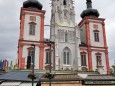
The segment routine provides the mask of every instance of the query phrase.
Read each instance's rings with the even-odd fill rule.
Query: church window
[[[50,52],[48,51],[46,51],[46,64],[49,64],[50,62]]]
[[[75,32],[73,30],[73,42],[75,42]]]
[[[99,42],[99,32],[94,32],[94,38],[95,42]]]
[[[27,59],[27,64],[26,68],[29,69],[31,68],[31,56],[28,56]]]
[[[101,57],[100,55],[97,55],[96,58],[97,67],[102,66],[102,62]]]
[[[66,52],[64,52],[64,59],[63,60],[65,65],[66,63]]]
[[[31,24],[30,23],[29,34],[30,35],[35,35],[35,25]]]
[[[31,46],[29,49],[28,47],[28,51],[27,64],[27,69],[30,69],[32,67],[33,63],[34,54],[34,50]]]
[[[67,64],[69,64],[69,52],[67,52]]]
[[[96,61],[97,67],[102,66],[102,62],[101,57],[102,54],[100,53],[96,53]]]
[[[67,47],[64,49],[63,56],[63,64],[68,65],[70,64],[70,51]]]
[[[93,27],[94,29],[98,29],[98,25],[94,24]]]
[[[30,16],[30,21],[35,22],[36,20],[36,16]]]
[[[64,42],[64,30],[60,30],[60,41],[63,42]]]
[[[34,51],[33,50],[29,50],[28,52],[28,56],[31,56],[31,62],[32,64],[33,60],[32,58],[34,57]]]
[[[71,42],[72,39],[72,31],[69,31],[69,38]]]
[[[65,34],[64,30],[59,29],[58,32],[58,38],[60,42],[65,42]]]
[[[65,35],[65,42],[69,41],[68,40],[68,34],[66,30]]]
[[[63,5],[67,5],[66,0],[63,0]]]
[[[81,54],[81,66],[86,66],[86,54]]]

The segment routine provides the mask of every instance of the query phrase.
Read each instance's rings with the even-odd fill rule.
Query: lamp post
[[[51,62],[52,52],[52,48],[51,50],[52,44],[55,42],[53,42],[49,40],[50,41],[44,42],[48,44],[46,45],[48,45],[50,50],[49,59],[49,74],[51,75],[52,63]],[[49,86],[51,86],[51,82],[52,76],[50,76],[49,79]]]
[[[52,53],[51,48],[51,41],[48,41],[44,43],[48,43],[46,44],[50,47],[49,50],[50,48],[49,59],[49,74],[51,74],[51,51]],[[51,86],[51,77],[49,77],[49,86]]]
[[[35,44],[31,44],[32,47],[33,45],[34,51],[32,59],[32,64],[33,62],[32,67],[32,73],[34,76],[34,72],[35,60]],[[34,78],[32,78],[32,86],[34,86]]]

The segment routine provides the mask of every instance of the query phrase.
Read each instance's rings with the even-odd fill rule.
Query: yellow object
[[[61,26],[61,23],[59,22],[55,23],[59,26]]]

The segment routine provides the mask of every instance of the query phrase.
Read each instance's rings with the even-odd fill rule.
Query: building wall
[[[86,42],[86,32],[85,25],[84,25],[80,27],[80,36],[81,42],[87,43]]]
[[[51,16],[52,14],[51,19],[51,40],[55,42],[55,68],[56,70],[68,68],[71,69],[77,69],[78,64],[78,60],[77,60],[79,56],[79,34],[76,34],[77,33],[77,29],[79,28],[76,28],[75,21],[75,11],[72,0],[66,0],[66,5],[64,5],[64,1],[62,0],[54,0],[56,1],[52,1],[53,6],[52,7],[51,14],[52,12]],[[74,31],[75,32],[75,40],[74,42],[70,41],[66,42],[64,41],[60,41],[59,37],[58,30],[70,31]],[[63,62],[63,51],[66,46],[71,52],[70,59],[70,64],[68,65],[64,65]],[[65,34],[65,33],[66,32],[62,33]],[[65,41],[65,36],[64,39]]]
[[[35,48],[35,69],[38,69],[39,67],[39,47],[37,45]],[[23,52],[22,57],[25,58],[25,70],[26,68],[27,62],[28,52],[28,48],[32,46],[26,46],[26,44],[23,48]]]
[[[91,22],[89,23],[90,29],[90,33],[91,37],[90,35],[91,42],[91,46],[104,47],[104,42],[103,37],[104,39],[103,35],[102,24],[100,23],[95,23]],[[96,25],[98,25],[98,29],[96,30],[99,30],[99,42],[95,42],[94,37],[94,31],[95,29],[93,27],[94,23]]]
[[[85,68],[89,69],[88,60],[88,55],[87,50],[80,49],[80,53],[83,52],[87,53],[86,54],[86,66],[81,66],[81,57],[78,62],[79,62],[80,65],[78,66],[80,66],[79,69],[80,70],[82,70],[82,67],[87,67]]]
[[[74,82],[60,82],[52,83],[52,86],[61,86],[59,85],[64,86],[83,86],[82,83],[78,82],[80,81],[76,81]],[[42,85],[40,86],[49,86],[49,84],[47,83],[42,83]]]
[[[105,54],[104,52],[99,52],[102,54],[101,57],[103,69],[103,74],[106,74],[107,72],[106,65],[106,61],[105,57],[106,59]],[[93,65],[92,63],[93,66],[93,70],[96,71],[97,69],[96,56],[95,54],[98,53],[96,51],[92,51],[92,61]]]
[[[31,9],[31,12],[30,9],[26,8],[21,8],[20,21],[21,19],[20,28],[20,34],[18,48],[18,54],[19,64],[19,68],[24,69],[22,68],[26,68],[27,63],[28,49],[28,48],[33,46],[30,44],[34,44],[36,49],[35,50],[35,69],[43,69],[43,64],[44,54],[43,56],[44,50],[44,44],[39,42],[42,41],[43,41],[44,37],[44,17],[45,11],[43,10],[37,10]],[[29,34],[30,24],[30,23],[33,24],[35,24],[35,36],[34,34],[32,35]],[[34,16],[36,18],[33,20],[31,19],[30,21],[30,16]],[[23,61],[23,65],[22,63]]]
[[[36,25],[35,30],[35,36],[33,35],[29,35],[29,28],[30,28],[29,24],[31,21],[30,20],[30,16],[34,16],[32,15],[26,14],[25,16],[24,29],[24,40],[28,40],[39,41],[40,39],[40,27],[41,21],[40,23],[41,19],[40,16],[36,16],[36,22],[35,20]]]
[[[86,41],[87,46],[85,46],[87,49],[81,47],[80,50],[80,51],[83,50],[85,51],[86,50],[88,57],[88,63],[90,64],[89,69],[94,71],[97,70],[96,55],[96,53],[101,53],[102,67],[103,65],[102,71],[103,69],[103,74],[107,74],[108,73],[109,75],[109,69],[108,64],[109,66],[108,59],[109,61],[108,56],[107,52],[108,54],[108,52],[106,40],[105,28],[104,24],[105,26],[104,21],[106,19],[100,18],[93,18],[87,17],[83,19],[82,20],[79,24],[80,29],[81,31],[80,35],[81,39],[81,42],[85,42],[84,39],[85,41],[85,35],[86,37]],[[98,31],[99,35],[99,41],[97,42],[93,39],[95,38],[94,35],[94,31]],[[96,29],[94,26],[95,24],[97,27]],[[83,30],[85,29],[86,31]]]

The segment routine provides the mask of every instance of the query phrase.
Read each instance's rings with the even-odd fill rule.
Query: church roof
[[[41,3],[37,0],[28,0],[24,2],[23,5],[24,8],[32,8],[40,10],[42,10],[42,6],[43,7]]]
[[[115,80],[115,77],[110,75],[88,75],[86,78],[86,80]]]
[[[91,0],[87,0],[86,5],[87,3],[87,9],[85,10],[81,13],[81,17],[83,18],[87,16],[99,17],[99,13],[97,9],[93,9],[92,6],[92,1]]]
[[[111,76],[112,75],[108,75],[92,74],[91,72],[91,75],[86,73],[80,74],[76,72],[77,73],[73,73],[69,72],[71,73],[64,71],[66,72],[56,72],[56,75],[55,72],[51,74],[55,74],[53,80],[52,78],[52,83],[55,82],[53,83],[58,82],[63,82],[61,83],[65,82],[68,83],[66,82],[70,83],[68,82],[74,83],[80,81],[84,84],[115,84],[115,77]],[[31,79],[28,78],[28,74],[32,73],[31,72],[31,70],[11,70],[13,71],[9,71],[1,75],[0,76],[0,81],[2,81],[2,85],[6,84],[4,85],[7,86],[5,85],[14,86],[13,84],[15,83],[16,84],[23,84],[24,86],[28,86],[30,84],[31,86]],[[34,81],[35,85],[38,81],[45,82],[49,82],[49,79],[44,77],[44,74],[49,71],[39,70],[35,70],[35,75],[36,73],[37,77]],[[82,75],[84,76],[84,74],[86,75],[86,74],[88,75],[84,78],[80,76]]]
[[[87,43],[81,42],[82,43],[78,45],[81,47],[87,47],[89,45],[85,44]]]
[[[11,70],[13,71],[9,71],[1,75],[0,76],[0,80],[13,81],[30,81],[32,80],[27,77],[29,73],[30,75],[31,71],[29,70]],[[56,80],[60,81],[64,81],[63,80],[65,81],[72,80],[82,80],[82,78],[81,77],[76,74],[78,73],[58,73],[57,75],[56,73],[52,81],[58,81]],[[47,81],[46,77],[45,79],[43,75],[48,71],[35,71],[36,76],[37,74],[37,79],[35,79],[35,83],[36,82],[40,79],[42,80],[40,81]]]

